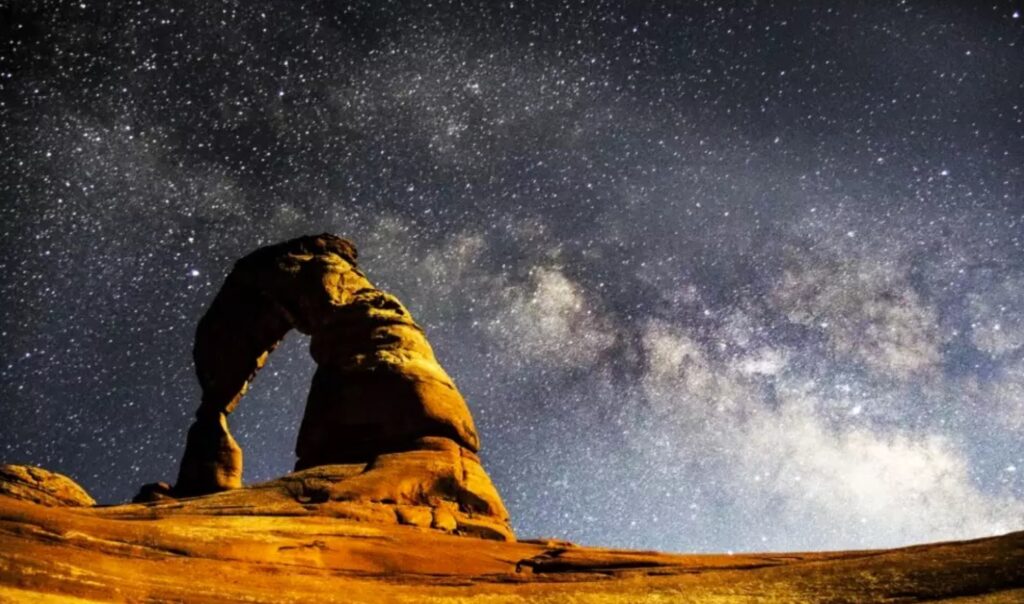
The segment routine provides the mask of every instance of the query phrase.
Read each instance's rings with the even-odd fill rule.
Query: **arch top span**
[[[258,249],[237,262],[197,327],[193,356],[203,398],[190,429],[175,491],[179,495],[197,495],[241,486],[242,452],[228,430],[227,416],[237,407],[253,378],[288,331],[294,329],[311,336],[310,351],[317,365],[297,443],[297,469],[330,464],[368,462],[383,453],[415,449],[424,438],[442,437],[471,452],[479,451],[479,441],[468,407],[451,379],[438,362],[422,330],[397,298],[376,288],[358,267],[356,246],[346,239],[327,233],[295,239]]]

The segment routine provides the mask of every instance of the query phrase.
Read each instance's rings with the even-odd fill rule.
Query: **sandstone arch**
[[[328,233],[260,248],[238,261],[199,323],[193,353],[203,398],[189,432],[177,482],[171,491],[174,496],[195,496],[241,487],[242,452],[228,430],[227,416],[235,409],[257,372],[287,332],[293,328],[310,336],[310,352],[317,364],[296,446],[296,470],[336,464],[362,464],[363,472],[337,483],[325,498],[448,507],[464,514],[488,516],[507,528],[507,513],[476,455],[480,443],[465,400],[436,359],[423,331],[396,297],[375,288],[357,266],[355,246],[349,241]]]

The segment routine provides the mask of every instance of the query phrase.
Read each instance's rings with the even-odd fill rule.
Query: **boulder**
[[[172,486],[163,481],[154,483],[147,483],[142,486],[139,491],[132,499],[132,503],[146,503],[171,500],[175,499],[172,495]]]
[[[4,496],[48,506],[93,506],[96,502],[83,488],[66,476],[37,467],[21,465],[3,464],[0,468],[0,496]]]

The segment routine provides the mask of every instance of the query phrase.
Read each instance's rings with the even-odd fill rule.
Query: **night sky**
[[[235,260],[260,245],[327,230],[355,240],[367,276],[405,302],[467,399],[482,435],[484,460],[522,536],[554,536],[582,543],[684,551],[877,547],[1024,530],[1024,5],[1000,0],[776,3],[488,2],[474,8],[442,2],[56,2],[11,0],[0,7],[0,461],[38,465],[72,476],[101,502],[125,501],[146,481],[173,481],[199,391],[190,359],[194,327]],[[230,419],[245,454],[247,483],[279,476],[292,468],[294,443],[314,366],[303,335],[291,333]]]

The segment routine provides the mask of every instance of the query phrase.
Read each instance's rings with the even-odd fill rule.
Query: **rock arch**
[[[293,328],[310,336],[310,351],[317,364],[296,446],[297,470],[331,464],[370,464],[386,453],[423,450],[451,450],[477,467],[478,436],[465,401],[436,358],[422,330],[395,296],[376,289],[356,265],[357,249],[349,240],[323,233],[261,248],[238,261],[198,325],[193,354],[203,398],[188,436],[178,478],[172,492],[176,496],[193,496],[241,487],[242,451],[229,433],[227,417],[239,403],[251,381],[286,333]],[[487,513],[508,516],[482,468],[478,469],[486,484],[457,495],[465,502],[482,493]]]

